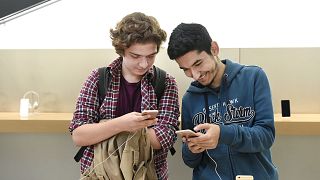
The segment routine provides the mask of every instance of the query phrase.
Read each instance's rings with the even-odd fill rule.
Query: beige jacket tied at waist
[[[146,128],[145,128],[133,133],[123,132],[116,135],[107,140],[97,144],[94,147],[94,159],[92,164],[84,173],[81,177],[82,180],[156,180],[157,177],[153,160],[153,150],[151,146],[149,138],[147,135]]]

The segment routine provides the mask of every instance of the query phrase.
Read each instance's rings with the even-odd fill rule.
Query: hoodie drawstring
[[[205,112],[206,118],[206,123],[210,123],[209,112],[208,98],[208,94],[206,93],[204,93],[204,98],[205,102],[206,114]]]

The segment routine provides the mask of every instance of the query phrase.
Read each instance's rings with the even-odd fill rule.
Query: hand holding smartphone
[[[145,116],[146,115],[150,115],[151,117],[147,119],[155,119],[156,118],[158,114],[158,110],[144,110],[143,112],[142,110],[142,115]]]
[[[180,130],[176,131],[176,134],[182,137],[186,137],[187,138],[192,137],[196,137],[200,135],[196,134],[197,133],[189,129],[185,129],[187,130]]]

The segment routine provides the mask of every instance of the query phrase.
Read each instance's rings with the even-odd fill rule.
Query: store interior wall
[[[0,112],[18,112],[20,99],[27,90],[34,90],[40,94],[40,101],[39,112],[74,112],[75,102],[82,84],[92,69],[108,64],[117,56],[112,49],[0,49]],[[274,109],[274,113],[281,113],[280,106],[281,99],[290,99],[292,113],[320,113],[320,80],[317,70],[320,64],[320,48],[229,48],[221,49],[220,59],[228,58],[244,64],[252,64],[261,66],[267,73],[271,87]],[[79,175],[79,166],[73,160],[73,156],[77,149],[73,144],[66,126],[66,133],[6,133],[0,134],[0,173],[2,178],[7,180],[20,179],[77,179]],[[316,136],[277,136],[272,151],[273,159],[280,172],[280,179],[318,179],[317,167],[320,157],[315,155],[320,151],[320,139]],[[176,77],[179,88],[179,95],[181,98],[192,79],[186,78],[175,62],[169,59],[166,54],[166,49],[161,48],[156,61],[157,65]],[[178,153],[174,156],[169,156],[170,179],[191,179],[192,171],[183,164],[180,151],[181,141],[179,138],[175,146]],[[11,169],[15,169],[15,173],[12,173]]]

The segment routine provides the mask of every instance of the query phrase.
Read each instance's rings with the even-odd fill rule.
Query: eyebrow
[[[129,52],[129,54],[138,56],[142,56],[144,55],[137,54],[133,52]],[[145,56],[149,56],[157,54],[159,52],[156,52],[152,53],[148,55]]]
[[[203,59],[199,59],[195,61],[191,66],[191,67],[198,63],[198,62],[202,60]],[[186,70],[190,68],[180,67],[181,68],[179,69]]]

